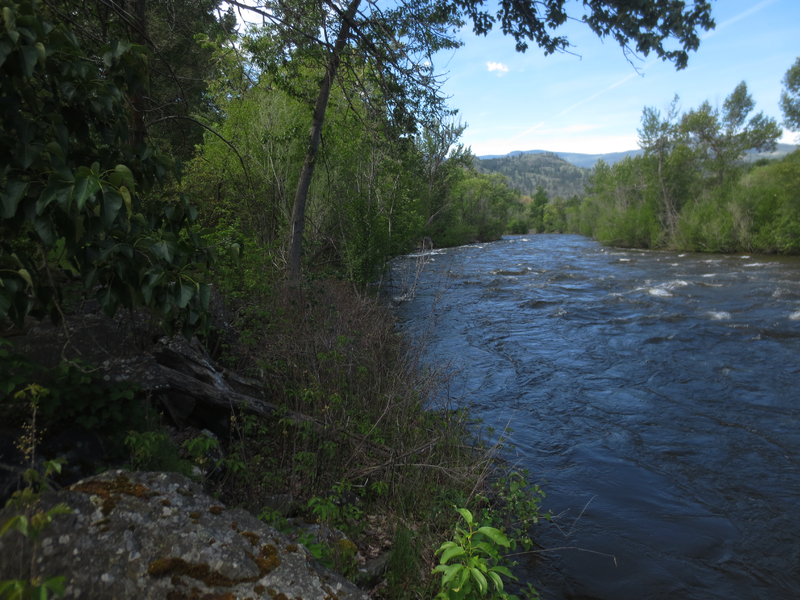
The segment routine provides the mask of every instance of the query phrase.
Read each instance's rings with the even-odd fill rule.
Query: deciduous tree
[[[783,80],[783,88],[780,100],[780,104],[784,117],[784,125],[790,130],[796,132],[800,132],[800,56],[788,71],[787,71]]]
[[[645,161],[651,161],[654,166],[653,183],[650,187],[655,188],[662,220],[669,237],[673,238],[678,221],[680,204],[684,199],[685,179],[693,174],[692,156],[685,144],[687,135],[680,130],[679,98],[676,94],[663,116],[660,110],[650,107],[644,107],[641,122],[641,128],[637,130],[639,135],[638,144],[645,152]]]
[[[255,10],[273,29],[272,37],[286,39],[285,51],[274,54],[273,60],[300,60],[318,65],[321,77],[313,107],[313,116],[305,160],[299,177],[291,225],[288,272],[291,278],[299,277],[306,201],[315,166],[330,90],[341,68],[347,68],[349,57],[359,56],[358,65],[366,60],[372,66],[363,83],[380,88],[388,115],[399,125],[413,131],[419,118],[441,117],[443,107],[438,90],[440,81],[433,75],[432,56],[436,51],[461,45],[453,33],[468,19],[477,34],[486,34],[497,23],[504,33],[513,37],[518,51],[525,51],[532,42],[549,54],[570,48],[569,40],[555,31],[570,18],[564,0],[514,0],[500,3],[496,11],[487,9],[481,0],[401,0],[387,5],[359,0],[325,0],[317,4],[301,1],[302,12],[289,3],[268,0],[254,7],[232,0],[231,4],[246,10]],[[683,69],[687,65],[688,52],[698,49],[700,29],[708,30],[714,26],[709,0],[699,0],[689,3],[673,0],[584,0],[582,20],[601,38],[611,37],[628,53],[637,52],[645,56],[651,52]],[[292,11],[299,13],[300,18],[293,18]]]
[[[716,173],[717,184],[722,184],[724,176],[748,150],[767,151],[775,150],[778,139],[782,133],[775,119],[765,116],[762,111],[748,119],[756,104],[747,89],[746,84],[743,80],[725,100],[721,111],[706,101],[696,110],[691,110],[682,116],[681,125],[682,131],[690,135],[692,143],[704,158],[704,165],[707,170]]]
[[[99,56],[86,55],[68,25],[47,21],[32,0],[1,0],[6,26],[0,35],[0,240],[0,320],[7,316],[20,325],[28,313],[60,319],[61,288],[57,271],[64,269],[80,277],[87,291],[94,291],[99,304],[110,316],[120,307],[148,306],[161,316],[168,332],[178,319],[187,339],[206,322],[210,290],[205,278],[212,253],[191,226],[198,213],[183,193],[164,184],[180,179],[180,165],[171,156],[145,144],[132,145],[131,115],[125,100],[149,84],[145,47],[116,40],[100,48]],[[165,193],[159,198],[152,193],[160,186]]]

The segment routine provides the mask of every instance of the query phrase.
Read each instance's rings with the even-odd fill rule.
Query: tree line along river
[[[498,429],[511,422],[516,453],[535,478],[546,481],[546,507],[556,515],[555,525],[544,525],[536,540],[546,548],[570,548],[542,553],[535,562],[523,561],[521,579],[533,582],[544,598],[609,600],[745,598],[800,599],[800,260],[796,257],[694,254],[613,249],[576,235],[507,236],[500,242],[435,251],[423,257],[408,256],[395,261],[393,276],[403,300],[396,310],[410,333],[437,317],[428,334],[426,352],[430,360],[451,361],[460,369],[448,391],[458,402],[471,404],[475,415]]]

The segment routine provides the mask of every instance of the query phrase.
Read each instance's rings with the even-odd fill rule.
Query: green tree
[[[638,144],[645,151],[643,165],[646,174],[650,175],[648,191],[652,197],[657,198],[656,204],[660,207],[658,212],[669,239],[674,237],[679,218],[680,207],[688,196],[688,185],[695,171],[694,154],[687,146],[687,135],[681,130],[679,120],[679,98],[676,94],[663,117],[659,110],[651,107],[644,107],[641,122],[641,128],[637,130],[639,135]]]
[[[603,161],[597,161],[587,191],[591,196],[582,208],[581,233],[590,232],[595,238],[604,243],[628,247],[656,247],[661,243],[662,231],[653,203],[648,197],[647,173],[648,166],[644,157],[638,156],[634,158],[628,157],[610,166]]]
[[[716,174],[716,183],[722,185],[725,173],[730,171],[747,150],[766,151],[774,150],[778,139],[782,133],[775,119],[765,116],[762,111],[748,119],[756,104],[747,90],[746,82],[742,81],[724,101],[722,111],[713,107],[707,100],[696,110],[691,110],[682,117],[681,130],[691,136],[691,142],[701,154],[704,166],[707,170]]]
[[[359,56],[358,65],[366,60],[370,64],[369,76],[362,80],[365,85],[375,85],[381,89],[388,114],[400,126],[413,131],[418,120],[436,120],[442,111],[439,82],[434,75],[431,57],[436,51],[461,45],[451,34],[466,19],[472,22],[475,33],[485,34],[498,22],[504,34],[513,36],[518,51],[525,51],[532,41],[548,54],[569,49],[569,40],[554,31],[569,18],[563,0],[546,0],[541,3],[526,0],[501,4],[496,14],[474,0],[401,0],[393,4],[363,3],[359,0],[344,2],[332,0],[317,4],[301,3],[301,7],[282,2],[262,2],[253,7],[233,0],[230,4],[248,10],[255,10],[270,26],[269,38],[284,40],[285,51],[274,53],[272,64],[291,58],[317,65],[321,78],[313,102],[312,121],[304,163],[299,176],[290,226],[288,273],[291,278],[299,278],[306,205],[331,90],[342,68],[348,71],[351,59]],[[627,54],[632,49],[645,56],[651,52],[683,69],[687,65],[688,53],[699,47],[698,30],[713,28],[709,1],[699,0],[688,7],[683,3],[663,0],[592,0],[583,4],[588,10],[581,18],[599,37],[612,36]]]
[[[544,210],[549,201],[548,196],[543,187],[540,185],[536,187],[536,192],[532,198],[532,202],[529,206],[532,227],[539,233],[544,232]]]
[[[8,316],[19,325],[29,313],[61,320],[59,272],[62,268],[80,276],[87,291],[94,291],[101,307],[111,316],[119,308],[145,304],[159,314],[167,331],[179,320],[187,338],[205,325],[210,291],[205,278],[213,254],[190,225],[199,215],[184,193],[170,184],[180,181],[181,167],[172,157],[144,144],[132,145],[131,116],[125,101],[149,84],[145,47],[116,40],[102,47],[100,56],[87,56],[69,27],[46,20],[32,1],[1,0],[6,26],[0,35],[0,234],[0,319]],[[160,197],[154,193],[159,186],[164,192]]]
[[[446,209],[448,195],[461,170],[470,167],[474,159],[469,149],[457,143],[467,126],[459,121],[449,121],[426,126],[416,137],[416,146],[422,157],[426,188],[423,191],[423,208],[426,224],[430,225],[440,212]]]
[[[183,160],[191,158],[197,144],[201,143],[207,127],[219,124],[216,108],[209,100],[207,85],[215,70],[212,48],[197,41],[203,38],[213,40],[229,36],[237,24],[232,10],[222,12],[220,0],[129,0],[125,2],[86,2],[76,3],[72,0],[49,0],[47,4],[53,12],[51,18],[57,18],[70,25],[81,47],[90,56],[100,54],[100,48],[114,38],[132,41],[148,50],[149,86],[147,90],[137,90],[128,99],[134,145],[147,141],[150,145],[159,146]]]
[[[780,106],[784,116],[784,125],[790,130],[796,132],[800,132],[800,56],[786,73],[782,81],[783,85],[780,101]]]

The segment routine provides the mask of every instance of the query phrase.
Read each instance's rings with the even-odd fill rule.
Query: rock
[[[45,492],[38,508],[45,510],[64,502],[73,510],[72,514],[55,516],[52,523],[42,532],[35,560],[36,575],[44,577],[66,576],[66,598],[105,599],[139,598],[168,600],[258,598],[367,600],[367,595],[351,583],[319,565],[304,547],[240,509],[227,510],[204,493],[199,485],[176,473],[129,473],[122,471],[110,471],[77,483],[59,492]],[[0,580],[28,576],[33,547],[30,541],[14,531],[0,538]],[[15,514],[10,509],[0,510],[0,524]]]
[[[391,558],[391,551],[387,551],[373,559],[367,560],[363,566],[359,568],[357,573],[354,578],[354,583],[363,589],[370,589],[378,584],[385,574],[387,570],[389,562]]]

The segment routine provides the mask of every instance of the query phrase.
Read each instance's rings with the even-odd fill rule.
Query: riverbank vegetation
[[[700,107],[681,113],[679,98],[675,98],[664,112],[651,107],[644,108],[638,140],[645,154],[609,165],[601,161],[595,166],[587,186],[588,196],[580,202],[558,200],[547,205],[544,211],[552,217],[545,224],[545,231],[568,231],[593,237],[606,244],[624,247],[661,248],[703,252],[753,252],[797,254],[800,250],[800,152],[796,151],[779,160],[759,159],[754,162],[742,162],[745,152],[772,150],[781,133],[776,120],[758,113],[744,81],[725,99],[720,109],[705,101]],[[782,105],[786,126],[795,131],[799,129],[795,114],[798,93],[797,79],[800,63],[796,62],[786,75]]]
[[[422,364],[423,347],[397,335],[389,312],[367,290],[382,278],[391,257],[431,243],[441,246],[496,239],[507,229],[525,229],[526,208],[502,176],[474,172],[470,150],[457,143],[464,128],[442,96],[430,59],[436,51],[461,45],[453,33],[468,20],[484,34],[498,18],[521,52],[532,41],[549,53],[569,48],[569,41],[548,30],[567,20],[562,4],[549,0],[546,21],[509,5],[500,17],[459,2],[400,2],[384,8],[365,3],[228,5],[256,14],[261,24],[237,33],[234,12],[213,1],[130,2],[126,10],[112,3],[1,1],[4,27],[0,33],[0,233],[0,314],[4,336],[37,335],[32,319],[48,318],[58,325],[92,301],[106,314],[153,315],[166,336],[198,337],[208,354],[231,369],[256,378],[279,410],[275,419],[233,411],[222,479],[208,482],[230,503],[244,505],[280,526],[280,516],[262,508],[266,495],[289,492],[306,517],[347,530],[361,551],[390,539],[395,546],[385,594],[393,598],[429,596],[438,590],[451,599],[486,595],[490,578],[496,597],[504,597],[497,547],[530,549],[529,529],[539,516],[540,489],[494,461],[504,441],[486,447],[461,406],[445,404],[448,370]],[[104,384],[94,366],[72,361],[46,370],[4,344],[0,361],[9,376],[1,389],[4,422],[20,425],[37,412],[52,430],[75,425],[107,436],[108,446],[124,452],[130,468],[187,468],[187,460],[205,461],[213,442],[188,440],[180,456],[166,434],[169,418],[147,409],[150,399],[135,396],[136,385]],[[652,1],[613,15],[602,2],[592,7],[588,24],[596,33],[682,66],[698,43],[698,30],[713,26],[708,3],[670,7],[667,15]],[[443,582],[433,581],[434,552],[458,517],[453,507],[472,510],[452,544],[442,549]],[[354,548],[348,544],[320,549],[320,557],[348,573]],[[222,330],[212,330],[210,310],[214,288],[232,316]],[[65,324],[61,357],[71,341]],[[468,578],[453,586],[456,570]]]

